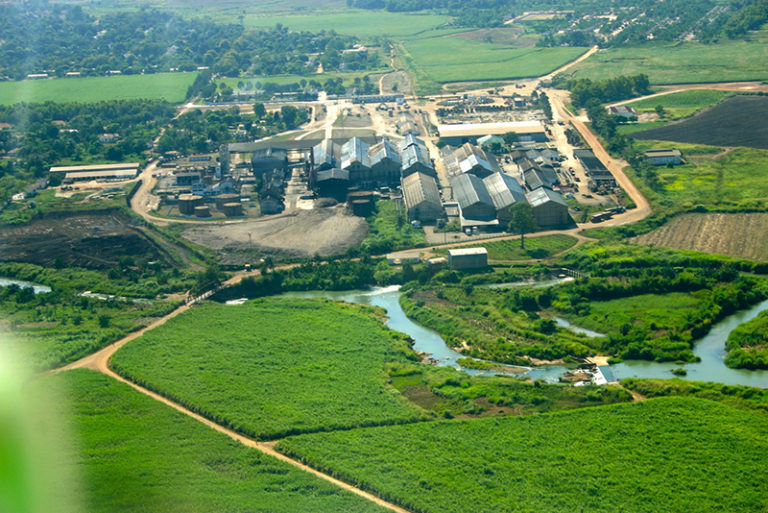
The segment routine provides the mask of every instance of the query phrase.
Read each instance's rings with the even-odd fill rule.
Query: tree
[[[524,238],[525,234],[533,231],[538,228],[533,212],[532,208],[529,203],[519,202],[512,207],[511,218],[509,225],[509,231],[520,233],[521,237],[521,249],[524,249]]]
[[[666,113],[664,108],[662,105],[658,105],[655,107],[655,111],[659,117],[660,118],[664,118]]]
[[[255,116],[259,119],[263,119],[265,117],[266,113],[266,109],[263,103],[258,102],[254,104],[254,112]]]

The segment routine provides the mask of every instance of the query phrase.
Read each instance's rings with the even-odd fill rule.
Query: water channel
[[[675,377],[670,370],[681,367],[686,368],[687,374],[683,379],[718,382],[733,385],[744,385],[768,389],[768,371],[731,369],[725,366],[725,342],[730,332],[739,325],[752,319],[768,308],[768,299],[748,309],[734,314],[714,325],[709,334],[695,343],[694,354],[700,358],[700,362],[687,364],[663,363],[644,361],[630,361],[600,368],[609,381],[618,380],[629,377],[666,379]],[[381,307],[387,310],[388,316],[387,326],[410,336],[414,341],[414,349],[431,355],[438,365],[448,365],[474,375],[498,374],[498,372],[462,368],[457,362],[463,355],[448,347],[443,339],[436,333],[412,321],[406,316],[399,303],[400,292],[397,286],[363,291],[332,292],[328,291],[292,292],[284,294],[290,297],[325,298]],[[569,369],[564,366],[555,365],[530,368],[518,368],[516,375],[555,383]],[[589,336],[600,336],[600,334],[573,326],[563,319],[556,319],[557,324]]]
[[[47,286],[35,284],[30,282],[0,277],[0,287],[8,287],[6,286],[16,285],[22,288],[33,288],[35,294],[46,293],[51,292],[51,288]]]

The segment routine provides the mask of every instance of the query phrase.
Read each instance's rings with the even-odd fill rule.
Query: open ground
[[[198,73],[156,73],[156,74],[103,77],[59,78],[39,80],[28,80],[17,82],[0,82],[0,104],[8,105],[21,102],[38,103],[47,101],[64,102],[93,102],[126,99],[163,99],[175,103],[183,101],[190,86]]]

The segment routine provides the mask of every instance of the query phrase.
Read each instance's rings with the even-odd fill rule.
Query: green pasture
[[[372,10],[346,9],[342,11],[326,11],[303,14],[261,14],[245,15],[244,22],[246,27],[273,27],[279,24],[294,30],[317,32],[321,30],[333,30],[341,34],[356,36],[364,40],[384,36],[399,37],[410,36],[434,29],[451,21],[452,17],[441,15],[400,13]]]
[[[385,383],[385,363],[415,357],[403,336],[387,329],[379,320],[382,312],[364,307],[319,300],[278,298],[254,300],[238,306],[209,304],[178,316],[118,351],[112,359],[113,366],[120,373],[222,424],[257,438],[274,438],[298,433],[418,420],[423,415]]]
[[[60,479],[80,477],[82,511],[99,512],[276,512],[379,512],[384,510],[366,500],[256,450],[242,445],[187,416],[136,391],[124,384],[92,371],[78,370],[44,378],[44,385],[66,393],[70,409],[62,414],[69,418],[74,439],[68,467],[58,474]]]
[[[648,44],[641,46],[622,48],[614,48],[602,50],[567,71],[565,75],[577,78],[589,78],[596,80],[625,75],[647,74],[652,84],[669,84],[759,80],[768,79],[768,45],[762,42],[727,41],[716,44],[686,43],[660,44]]]
[[[48,101],[61,102],[94,102],[114,100],[143,98],[150,99],[164,99],[170,102],[178,103],[185,99],[187,90],[196,77],[196,73],[157,73],[142,75],[126,75],[106,77],[60,78],[49,79],[0,82],[0,104],[9,105],[21,102],[36,103]]]
[[[278,443],[279,449],[397,503],[412,511],[465,513],[481,511],[525,512],[542,511],[555,512],[586,511],[597,513],[668,511],[700,513],[715,511],[764,512],[768,506],[765,484],[768,474],[768,418],[707,400],[687,398],[664,398],[635,403],[513,418],[496,418],[437,422],[291,437]]]
[[[668,112],[668,117],[673,118],[679,118],[689,116],[702,109],[716,104],[735,93],[726,91],[712,90],[690,90],[667,94],[630,103],[628,105],[641,112],[655,111],[656,107],[660,105]]]
[[[685,380],[676,378],[672,379],[652,379],[626,378],[621,381],[622,387],[634,391],[647,398],[674,396],[688,396],[722,402],[731,406],[768,415],[768,389],[757,388],[739,385],[726,385],[714,382],[706,382]]]
[[[768,183],[763,179],[765,170],[768,165],[768,151],[748,148],[735,148],[730,151],[722,151],[713,147],[672,142],[635,140],[635,145],[642,150],[653,148],[677,148],[683,152],[684,164],[670,167],[660,166],[652,168],[658,178],[659,186],[652,193],[663,206],[667,206],[675,210],[690,210],[700,205],[707,209],[736,211],[768,209]]]
[[[407,40],[403,44],[405,51],[403,58],[408,66],[415,69],[418,82],[422,73],[424,78],[437,83],[495,80],[540,76],[550,72],[577,57],[586,50],[582,48],[523,48],[493,44],[471,40],[465,38],[449,36]]]

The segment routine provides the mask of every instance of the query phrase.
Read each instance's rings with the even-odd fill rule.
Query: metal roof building
[[[509,222],[511,215],[511,209],[515,204],[526,201],[525,192],[516,179],[511,176],[501,173],[495,173],[483,179],[483,183],[486,188],[496,210],[496,215],[500,222]]]
[[[540,121],[533,120],[529,121],[522,121],[487,123],[471,123],[444,125],[438,126],[439,138],[449,144],[461,144],[467,142],[477,142],[478,138],[488,135],[502,135],[509,132],[517,133],[520,141],[535,141],[542,142],[546,140],[546,133],[543,125]]]
[[[496,159],[493,155],[486,152],[481,148],[472,144],[466,143],[455,150],[445,163],[448,170],[449,175],[456,175],[464,173],[469,173],[477,175],[481,178],[501,171]]]
[[[338,146],[333,143],[332,139],[325,139],[313,147],[312,152],[312,160],[314,168],[319,171],[329,169],[334,167],[336,163],[336,159],[335,157],[339,150]]]
[[[680,164],[682,161],[682,155],[679,149],[657,149],[655,150],[648,150],[644,152],[644,156],[648,159],[651,164],[655,165]]]
[[[568,211],[568,206],[560,193],[549,189],[545,187],[541,187],[526,194],[526,198],[531,206],[538,225],[542,227],[551,226],[557,226],[569,224],[571,220]]]
[[[402,179],[402,188],[404,200],[409,219],[427,222],[432,222],[439,218],[443,217],[444,213],[436,181],[434,177],[417,171]]]
[[[395,183],[399,180],[402,163],[401,157],[397,147],[389,141],[385,140],[370,147],[369,154],[371,173],[371,177],[374,182],[385,183]]]
[[[476,176],[471,174],[462,174],[450,178],[454,198],[459,204],[462,217],[470,219],[487,220],[495,219],[496,209],[490,196],[482,180]]]
[[[487,266],[488,256],[487,251],[485,247],[476,247],[472,248],[467,248],[449,249],[449,265],[455,269],[463,269],[482,268]]]
[[[402,161],[401,172],[403,177],[407,176],[415,172],[422,172],[434,176],[436,173],[433,166],[426,145],[411,144],[407,146],[402,150],[401,157]]]
[[[73,166],[65,166],[51,167],[49,172],[53,174],[86,173],[120,171],[135,171],[134,177],[138,172],[140,164],[135,162],[133,163],[105,164]]]

